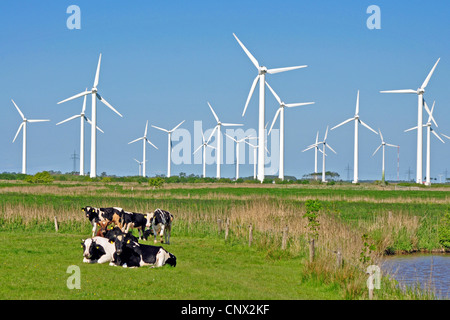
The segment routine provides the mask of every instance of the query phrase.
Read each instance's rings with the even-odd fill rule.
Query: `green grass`
[[[301,281],[302,264],[301,258],[273,259],[262,251],[219,239],[207,238],[173,237],[173,243],[164,247],[177,256],[177,266],[174,268],[167,266],[160,268],[131,268],[113,267],[106,264],[82,264],[81,234],[59,234],[48,232],[0,232],[0,299],[164,299],[186,299],[190,300],[205,299],[264,299],[343,299],[343,293],[338,284],[326,285],[316,281]],[[81,289],[68,289],[66,285],[67,278],[71,275],[65,272],[70,265],[80,266],[81,276]]]

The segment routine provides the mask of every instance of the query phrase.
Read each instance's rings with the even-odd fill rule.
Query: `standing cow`
[[[170,239],[172,224],[174,217],[170,212],[157,208],[154,212],[147,213],[147,228],[151,228],[153,232],[154,238],[154,242],[157,243],[156,237],[159,232],[161,243],[164,243],[163,238],[164,234],[165,243],[170,244]],[[149,230],[144,234],[146,239],[149,235]]]
[[[118,207],[101,208],[97,208],[89,206],[85,206],[82,210],[93,226],[92,231],[92,238],[96,234],[97,226],[100,222],[105,221],[109,224],[109,223],[113,223],[118,226],[122,229],[122,221],[121,223],[123,213],[123,209]]]

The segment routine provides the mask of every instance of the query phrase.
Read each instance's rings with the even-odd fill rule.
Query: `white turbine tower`
[[[14,143],[18,135],[23,128],[23,140],[22,161],[22,173],[26,175],[26,163],[27,159],[26,154],[26,149],[27,143],[26,139],[27,129],[27,123],[31,123],[40,122],[51,121],[47,119],[45,120],[27,119],[16,104],[12,98],[11,100],[22,118],[22,122],[19,127],[17,132],[13,140],[13,144]]]
[[[315,176],[314,174],[315,180],[317,180],[318,166],[318,161],[317,163],[318,157],[318,151],[322,152],[319,147],[318,137],[319,135],[319,130],[316,135],[316,138],[315,143],[309,146],[301,152],[304,152],[314,148],[315,152],[315,165],[314,170]]]
[[[247,136],[243,138],[238,140],[225,133],[226,136],[235,142],[236,142],[236,175],[235,180],[239,179],[239,146],[240,144],[248,139],[256,139],[256,137],[249,137]]]
[[[146,177],[146,142],[147,142],[152,146],[157,149],[158,149],[147,137],[148,121],[147,119],[144,134],[145,135],[132,141],[127,144],[129,144],[142,140],[143,140],[143,155],[142,168],[143,168],[142,172],[142,176],[145,177]]]
[[[84,174],[84,161],[85,159],[84,152],[85,146],[84,148],[85,140],[85,131],[84,127],[85,121],[92,125],[92,122],[87,118],[85,114],[86,104],[86,96],[84,96],[83,105],[81,113],[68,118],[56,124],[57,125],[64,123],[77,118],[80,118],[80,173],[79,173],[82,177]],[[100,129],[97,125],[97,130],[98,130],[103,133],[105,133]]]
[[[265,163],[264,159],[265,155],[264,151],[265,139],[264,140],[265,132],[265,77],[266,73],[273,74],[292,70],[307,67],[306,65],[302,66],[286,67],[282,68],[268,69],[264,66],[261,66],[254,56],[250,53],[247,49],[233,32],[233,35],[239,44],[251,61],[258,71],[258,74],[254,80],[251,87],[244,109],[242,116],[244,116],[248,105],[251,98],[258,82],[260,82],[259,87],[259,117],[258,126],[259,124],[258,133],[258,174],[257,176],[258,180],[262,182],[264,179],[264,163]]]
[[[422,163],[423,151],[423,132],[422,128],[423,122],[423,108],[424,100],[423,96],[426,88],[436,67],[440,60],[439,58],[426,78],[421,87],[416,90],[410,89],[403,90],[399,90],[379,91],[382,93],[399,93],[418,94],[418,116],[417,129],[418,127],[417,134],[417,144],[416,177],[416,183],[421,184],[422,182],[422,173],[423,167]]]
[[[398,148],[399,146],[386,143],[384,140],[381,132],[379,128],[380,139],[381,137],[381,143],[378,147],[374,152],[372,156],[374,156],[382,146],[382,181],[384,184],[385,180],[385,148],[386,146]]]
[[[310,148],[315,146],[316,145],[318,145],[322,144],[323,146],[322,155],[323,159],[322,168],[322,182],[327,182],[325,178],[326,178],[325,160],[326,154],[326,147],[336,154],[337,154],[335,150],[334,150],[328,145],[326,141],[328,133],[328,125],[327,127],[323,141],[319,142],[314,145],[310,146]]]
[[[359,165],[358,160],[359,154],[358,150],[359,146],[358,140],[359,132],[359,123],[360,123],[367,128],[373,132],[378,135],[378,133],[361,120],[360,121],[359,112],[359,89],[357,95],[356,109],[354,117],[350,118],[339,124],[330,129],[332,130],[335,129],[349,122],[354,121],[354,127],[355,125],[354,132],[354,178],[352,182],[354,183],[358,183],[358,167]]]
[[[134,160],[138,163],[139,167],[138,173],[139,171],[139,176],[141,176],[141,169],[144,162],[142,160],[142,162],[134,158]],[[147,159],[146,162],[148,161]]]
[[[203,149],[203,153],[202,157],[203,161],[203,178],[206,178],[206,147],[209,147],[213,149],[217,149],[216,148],[210,145],[209,145],[204,136],[203,131],[202,134],[202,144],[192,153],[194,154],[198,152],[202,147]]]
[[[426,110],[429,115],[427,123],[422,126],[427,128],[427,137],[426,170],[426,180],[425,184],[427,185],[431,185],[430,173],[431,151],[431,133],[433,133],[442,143],[446,143],[443,140],[436,132],[431,126],[433,122],[437,128],[438,126],[432,114],[433,114],[434,109],[435,105],[435,101],[433,104],[431,110],[429,110],[429,109],[425,101],[424,100],[424,105]],[[418,128],[417,126],[406,130],[404,131],[406,132],[417,129]]]
[[[217,136],[216,140],[217,140],[216,160],[217,168],[216,175],[217,179],[220,179],[220,172],[221,152],[221,126],[243,126],[242,124],[222,123],[217,116],[209,102],[207,102],[210,108],[217,123],[210,136],[207,141],[209,142],[215,131],[217,130]]]
[[[280,151],[279,176],[280,179],[284,180],[284,144],[285,146],[284,139],[284,132],[285,134],[284,125],[284,112],[285,107],[290,108],[300,106],[304,106],[314,104],[314,102],[300,103],[294,103],[288,104],[284,103],[267,82],[266,83],[267,87],[269,88],[272,93],[279,104],[279,107],[275,115],[271,126],[268,133],[269,136],[275,123],[279,115],[280,117]]]
[[[121,117],[123,117],[120,113],[109,104],[98,92],[97,87],[99,80],[99,75],[102,55],[100,54],[96,73],[92,90],[88,90],[61,101],[57,103],[59,104],[90,94],[92,95],[92,112],[91,117],[92,121],[91,132],[91,150],[90,173],[90,177],[92,178],[96,177],[97,161],[97,141],[96,137],[97,119],[97,114],[96,105],[97,99]]]
[[[151,126],[157,129],[165,132],[168,133],[168,154],[167,177],[171,177],[171,162],[172,144],[171,135],[179,126],[185,122],[185,120],[184,120],[171,130],[167,130],[153,125]]]

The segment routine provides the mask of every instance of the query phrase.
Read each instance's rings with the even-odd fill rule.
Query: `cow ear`
[[[114,243],[112,240],[108,241],[112,244]]]
[[[127,243],[128,245],[130,242],[130,240],[128,240]]]
[[[99,246],[97,244],[96,249],[99,249]]]

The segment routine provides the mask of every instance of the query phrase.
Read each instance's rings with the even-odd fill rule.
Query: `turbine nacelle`
[[[268,70],[265,66],[261,66],[260,68],[259,66],[259,75],[266,74]]]

